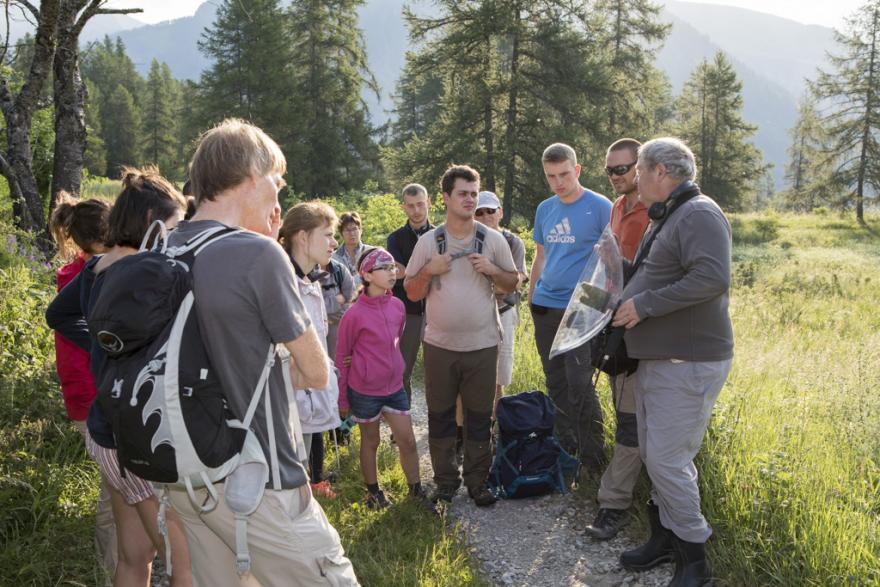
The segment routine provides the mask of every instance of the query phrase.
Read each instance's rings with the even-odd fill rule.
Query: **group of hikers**
[[[320,200],[298,203],[283,215],[277,199],[287,165],[278,145],[257,126],[232,118],[203,133],[188,167],[187,198],[154,169],[125,169],[116,201],[60,199],[51,221],[60,256],[70,261],[58,271],[58,293],[46,315],[56,334],[57,366],[67,411],[101,473],[95,544],[114,585],[148,585],[155,554],[163,557],[173,585],[358,585],[355,572],[314,494],[335,499],[331,479],[323,477],[325,431],[339,439],[341,422],[351,419],[360,429],[360,465],[367,508],[391,506],[376,476],[381,419],[389,426],[409,488],[407,497],[429,513],[453,501],[462,483],[476,506],[492,506],[497,495],[488,487],[495,408],[512,376],[515,333],[525,284],[547,390],[558,411],[554,433],[565,450],[577,456],[589,474],[600,479],[597,517],[585,531],[599,541],[612,538],[629,521],[634,487],[644,463],[652,484],[649,541],[619,557],[624,568],[641,571],[674,560],[673,585],[704,585],[713,577],[704,547],[712,531],[701,512],[694,460],[715,401],[732,365],[733,339],[728,310],[731,230],[722,210],[696,186],[694,154],[678,139],[618,140],[606,150],[605,169],[617,197],[614,202],[580,184],[581,167],[572,148],[559,142],[546,148],[540,162],[553,195],[539,204],[534,221],[535,259],[527,271],[523,240],[499,226],[504,213],[497,194],[480,190],[480,173],[465,164],[449,166],[440,181],[446,221],[432,226],[428,189],[415,183],[403,187],[400,201],[408,222],[388,235],[385,249],[362,243],[362,219],[356,211],[340,215]],[[126,382],[106,376],[124,345],[102,314],[125,271],[137,270],[142,250],[168,251],[170,265],[184,265],[192,280],[194,319],[210,368],[200,368],[200,380],[218,380],[226,418],[255,436],[267,472],[251,505],[242,507],[241,480],[223,476],[192,485],[188,479],[152,483],[130,471],[141,464],[123,451],[120,417],[95,397],[118,399]],[[609,222],[626,263],[628,279],[612,325],[625,328],[628,356],[639,361],[636,372],[610,377],[617,426],[612,458],[607,462],[602,412],[593,378],[589,343],[550,359],[551,345],[584,265]],[[433,490],[422,485],[411,417],[413,368],[422,349]],[[139,375],[138,385],[148,378],[157,397],[156,371],[165,363],[165,390],[178,381],[170,341]],[[168,416],[152,404],[142,419]],[[144,292],[130,292],[148,314]],[[191,320],[171,318],[175,328],[188,328]],[[162,445],[161,425],[148,446]],[[181,370],[181,395],[200,393],[184,385]],[[174,252],[195,251],[184,263]]]

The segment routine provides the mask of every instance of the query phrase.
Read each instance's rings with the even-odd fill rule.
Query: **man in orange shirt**
[[[600,509],[593,523],[585,531],[596,539],[605,540],[613,538],[630,519],[627,509],[631,506],[633,490],[642,466],[638,445],[634,392],[635,376],[623,374],[609,377],[616,414],[617,427],[613,455],[601,479],[598,495]],[[607,151],[605,171],[614,190],[619,196],[613,204],[610,223],[625,258],[633,262],[636,251],[649,222],[647,209],[639,199],[635,166],[640,143],[634,139],[624,138],[612,144]]]

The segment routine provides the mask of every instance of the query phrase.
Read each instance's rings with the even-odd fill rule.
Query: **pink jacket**
[[[344,315],[339,325],[336,352],[336,365],[340,369],[339,382],[339,408],[348,408],[347,390],[349,386],[358,393],[374,396],[387,396],[403,389],[403,374],[405,366],[400,350],[399,344],[404,328],[406,315],[403,303],[389,292],[385,295],[371,298],[362,293]],[[344,367],[344,358],[351,355],[351,362],[348,367]]]
[[[67,414],[70,419],[76,421],[85,421],[96,395],[95,383],[89,365],[90,355],[66,338],[56,332],[55,338],[56,367]],[[61,290],[81,272],[85,264],[85,258],[81,253],[71,262],[58,269],[56,276],[57,280],[57,291]]]

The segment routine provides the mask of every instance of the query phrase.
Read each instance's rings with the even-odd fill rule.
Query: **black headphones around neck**
[[[676,206],[676,202],[682,194],[689,194],[685,201],[698,194],[699,190],[695,183],[691,181],[685,182],[674,191],[665,202],[656,202],[650,205],[648,211],[649,218],[653,221],[658,221],[662,220],[668,215],[670,210]],[[696,188],[697,194],[690,194]]]

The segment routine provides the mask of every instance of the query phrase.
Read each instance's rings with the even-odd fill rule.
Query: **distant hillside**
[[[825,63],[825,52],[834,48],[832,28],[802,25],[790,20],[734,7],[666,0],[662,18],[673,25],[672,32],[658,55],[658,65],[668,76],[676,93],[701,59],[710,59],[719,48],[727,53],[744,85],[744,117],[759,127],[754,143],[764,152],[766,161],[773,163],[776,182],[780,186],[789,140],[787,131],[794,124],[798,100],[804,89],[804,78],[813,78],[816,67]],[[204,2],[194,16],[142,27],[134,18],[107,16],[92,20],[84,35],[85,40],[100,38],[106,33],[119,34],[140,71],[145,74],[153,57],[168,63],[176,77],[196,80],[209,63],[197,50],[197,42],[204,29],[214,23],[215,2]],[[393,103],[391,99],[409,42],[401,14],[405,0],[369,0],[359,11],[372,70],[381,86],[381,100],[365,93],[374,123],[381,124],[388,120]],[[430,11],[435,8],[426,0],[413,1],[419,10]]]

